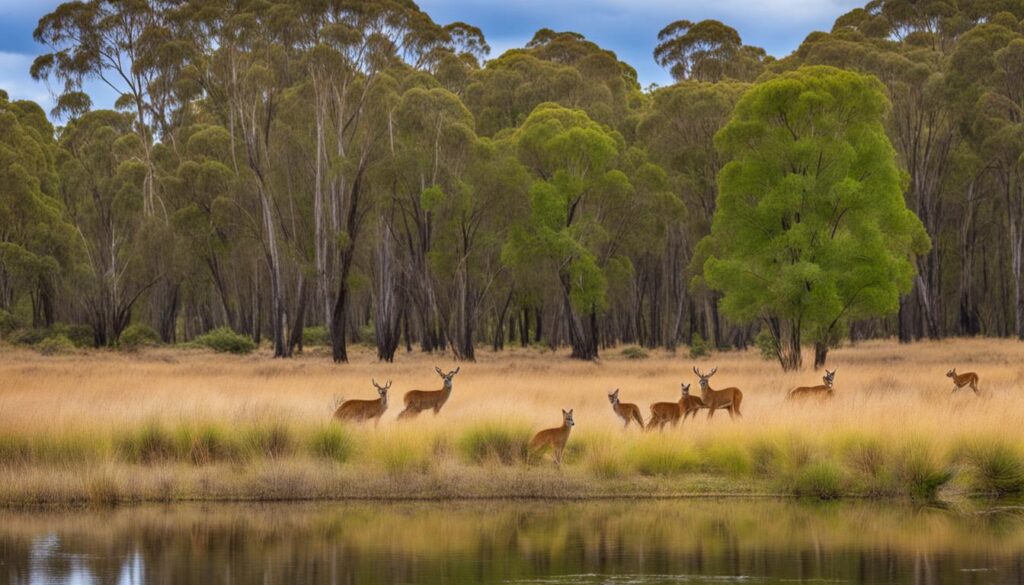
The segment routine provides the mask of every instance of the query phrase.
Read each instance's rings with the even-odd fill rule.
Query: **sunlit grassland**
[[[637,361],[609,349],[600,363],[577,363],[557,353],[522,350],[480,354],[478,363],[463,364],[451,398],[437,417],[427,413],[412,421],[395,421],[405,390],[441,388],[433,366],[451,367],[446,357],[403,353],[394,364],[378,363],[369,350],[356,351],[351,364],[338,366],[316,352],[294,360],[271,360],[267,355],[225,356],[191,350],[158,349],[134,354],[96,352],[54,357],[4,347],[0,356],[0,501],[8,503],[206,499],[545,497],[588,497],[617,495],[790,494],[824,497],[859,495],[928,498],[976,494],[1012,495],[1024,491],[1024,344],[1000,340],[951,340],[902,346],[891,342],[867,342],[833,351],[829,366],[838,368],[835,399],[794,403],[784,400],[790,387],[819,383],[820,372],[785,373],[753,352],[721,352],[698,362],[659,351]],[[691,366],[719,367],[712,386],[738,386],[744,391],[743,418],[732,422],[723,410],[708,421],[706,413],[662,433],[623,429],[605,397],[619,387],[623,401],[638,403],[647,418],[650,402],[676,400],[680,382],[696,383]],[[393,381],[390,408],[379,425],[342,425],[330,420],[336,398],[374,398],[371,378]],[[526,444],[532,432],[561,423],[561,408],[574,408],[576,421],[561,470],[545,458],[526,461]],[[980,373],[981,398],[964,389],[953,395],[945,372],[953,366]]]

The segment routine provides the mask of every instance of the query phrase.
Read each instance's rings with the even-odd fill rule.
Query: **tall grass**
[[[0,469],[10,486],[32,475],[37,490],[46,491],[47,482],[83,481],[83,469],[118,469],[117,473],[87,475],[96,487],[55,488],[47,492],[103,501],[104,486],[146,477],[147,492],[189,498],[183,482],[166,479],[191,473],[224,493],[241,497],[235,478],[258,472],[270,478],[279,470],[303,468],[302,477],[286,482],[290,489],[303,490],[309,475],[325,478],[352,473],[368,487],[378,475],[396,491],[421,485],[469,485],[483,477],[498,495],[503,481],[522,488],[549,476],[550,457],[528,466],[524,451],[533,432],[560,424],[562,408],[575,408],[575,423],[553,490],[570,480],[592,487],[634,485],[611,480],[634,479],[673,489],[683,478],[720,477],[720,485],[829,498],[844,495],[903,496],[926,499],[953,492],[1003,496],[1024,493],[1024,453],[1016,440],[1024,411],[1024,346],[1009,341],[962,340],[906,346],[877,341],[832,351],[829,364],[838,368],[835,398],[825,403],[785,401],[787,389],[816,377],[812,372],[783,373],[752,351],[714,354],[714,363],[695,364],[720,368],[712,384],[744,389],[744,418],[732,421],[721,412],[709,422],[704,413],[662,433],[622,427],[606,399],[607,391],[619,387],[623,401],[638,403],[646,416],[648,403],[677,399],[679,382],[692,381],[689,360],[654,350],[642,361],[609,351],[600,365],[572,362],[562,353],[518,349],[495,355],[483,351],[477,364],[464,364],[451,398],[439,415],[424,414],[412,421],[395,421],[402,392],[440,386],[432,367],[448,365],[441,359],[414,353],[393,364],[377,363],[370,351],[355,349],[351,364],[339,369],[318,356],[285,361],[166,348],[147,348],[135,354],[91,353],[45,357],[24,349],[0,354]],[[373,398],[370,378],[394,380],[392,408],[378,425],[339,424],[330,419],[335,396]],[[953,365],[980,373],[983,397],[965,393],[950,396],[944,372]]]

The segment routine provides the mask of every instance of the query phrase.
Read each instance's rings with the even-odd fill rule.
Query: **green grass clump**
[[[153,464],[182,459],[182,453],[173,433],[162,425],[154,422],[127,432],[115,439],[115,451],[121,460],[131,463]]]
[[[971,484],[974,491],[1001,496],[1018,494],[1024,491],[1024,465],[1019,451],[1011,445],[999,439],[989,440],[977,439],[958,449],[955,458],[967,462],[971,467]]]
[[[792,480],[791,491],[796,495],[814,497],[824,499],[832,499],[840,497],[844,492],[843,470],[836,463],[829,460],[820,460],[809,463],[798,470]]]
[[[501,423],[492,421],[478,424],[470,427],[461,433],[457,439],[456,444],[458,451],[464,459],[470,462],[479,464],[489,461],[497,461],[506,466],[526,460],[527,448],[531,433],[530,428],[526,425],[515,423]]]
[[[207,348],[217,352],[225,353],[244,354],[248,354],[255,350],[256,345],[251,338],[237,333],[228,327],[220,327],[210,331],[193,339],[190,345]]]
[[[640,474],[652,476],[671,476],[694,472],[700,469],[701,461],[697,454],[691,449],[683,445],[666,441],[656,440],[639,441],[630,453],[628,459]]]
[[[292,432],[285,424],[277,422],[256,425],[244,431],[243,436],[244,443],[253,455],[269,458],[279,458],[293,453],[296,445]]]
[[[307,437],[306,444],[309,453],[316,457],[342,463],[350,459],[354,450],[353,440],[346,430],[339,424],[328,424],[315,430]]]
[[[182,426],[177,429],[177,453],[185,453],[185,459],[198,466],[206,465],[220,462],[239,462],[245,459],[245,450],[237,434],[233,433],[218,425],[209,423],[196,426]]]
[[[649,356],[648,352],[642,348],[637,346],[631,346],[623,349],[621,353],[626,358],[632,360],[638,360],[647,359]]]
[[[445,454],[447,447],[446,439],[436,434],[432,436],[406,429],[397,429],[390,432],[366,437],[367,442],[360,445],[358,451],[359,459],[373,468],[380,468],[390,475],[402,475],[414,473],[428,473],[436,464],[437,458]]]
[[[328,330],[325,326],[313,326],[303,328],[302,341],[304,347],[320,347],[327,346],[331,344],[330,334]]]
[[[719,473],[731,476],[743,476],[748,475],[754,470],[754,462],[749,452],[738,444],[730,442],[714,442],[702,446],[699,450],[701,455],[704,470],[711,473]]]
[[[935,499],[940,489],[951,479],[953,474],[945,465],[934,449],[924,441],[910,441],[902,446],[894,455],[894,476],[901,492],[918,499],[931,500]]]

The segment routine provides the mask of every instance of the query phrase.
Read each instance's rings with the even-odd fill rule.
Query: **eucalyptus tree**
[[[964,105],[963,113],[970,125],[971,137],[992,178],[1006,214],[1006,233],[1010,263],[1010,274],[1013,290],[1014,335],[1024,340],[1024,209],[1024,37],[1016,17],[1008,13],[999,15],[990,23],[975,28],[963,35],[952,58],[954,76],[952,83]]]
[[[702,272],[710,287],[723,292],[722,307],[726,314],[739,322],[761,321],[776,343],[778,359],[784,370],[800,369],[802,342],[807,338],[816,345],[815,366],[823,366],[829,347],[847,320],[895,313],[900,294],[909,291],[914,273],[912,255],[926,252],[930,242],[918,218],[906,208],[895,151],[885,134],[884,115],[887,105],[881,84],[873,78],[825,66],[804,67],[752,88],[741,98],[729,123],[719,132],[715,143],[730,160],[720,172],[718,206],[710,235],[701,244],[708,249]]]
[[[80,250],[78,237],[59,199],[60,177],[56,166],[57,152],[53,128],[38,105],[25,101],[10,101],[6,92],[0,89],[0,312],[13,313],[15,304],[25,295],[31,296],[33,326],[51,326],[56,318],[56,301],[65,275],[75,271]]]
[[[705,20],[695,23],[688,20],[678,20],[664,27],[658,34],[659,42],[654,51],[655,62],[668,69],[676,81],[692,80],[696,81],[713,82],[729,79],[752,82],[763,70],[765,62],[770,60],[765,51],[758,47],[744,45],[738,31],[718,20]]]
[[[703,315],[703,335],[714,347],[723,342],[718,307],[718,295],[702,286],[692,289],[686,287],[685,272],[700,239],[709,233],[716,206],[718,190],[717,177],[726,160],[715,147],[714,136],[728,120],[738,100],[750,86],[744,83],[726,81],[715,83],[686,81],[653,91],[651,102],[640,117],[637,133],[638,139],[646,148],[652,161],[668,171],[672,191],[678,194],[686,210],[683,220],[670,226],[670,238],[664,256],[665,267],[658,270],[667,274],[666,302],[675,303],[668,343],[673,343],[679,336],[688,302],[699,306]]]
[[[76,300],[83,304],[97,346],[113,344],[130,321],[132,309],[143,294],[164,276],[158,267],[151,266],[143,245],[148,220],[144,214],[144,191],[148,172],[139,138],[132,130],[132,119],[128,114],[101,110],[87,113],[69,123],[60,137],[61,197],[84,243],[88,260],[88,276]]]
[[[656,189],[636,188],[637,174],[655,172],[645,164],[638,164],[639,152],[629,152],[622,135],[588,118],[584,111],[566,108],[556,104],[541,104],[513,135],[520,160],[535,178],[530,189],[530,212],[525,221],[513,229],[503,252],[504,261],[516,272],[537,272],[548,275],[558,284],[565,325],[574,359],[594,359],[598,357],[599,339],[599,315],[609,307],[608,293],[609,277],[628,277],[632,271],[627,245],[633,235],[639,235],[654,215],[665,215],[666,193]]]

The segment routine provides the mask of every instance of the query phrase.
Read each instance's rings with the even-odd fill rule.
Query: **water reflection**
[[[207,584],[374,583],[642,584],[745,582],[774,583],[1024,583],[1024,517],[1015,509],[957,511],[859,503],[813,504],[767,500],[675,500],[646,502],[612,501],[581,503],[517,502],[364,504],[186,505],[163,507],[151,506],[87,512],[0,512],[0,583]]]

